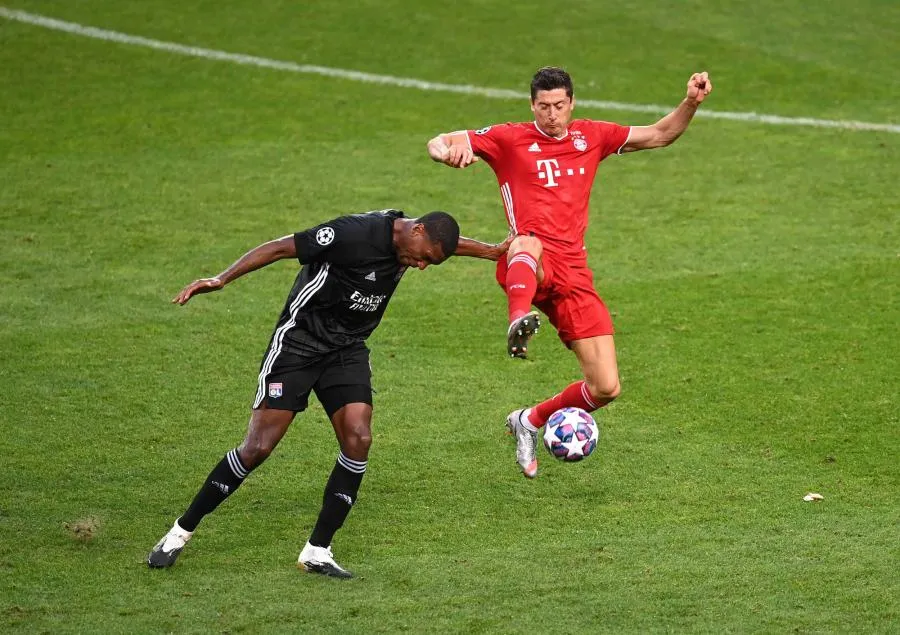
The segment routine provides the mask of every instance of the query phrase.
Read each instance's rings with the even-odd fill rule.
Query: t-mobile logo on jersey
[[[549,188],[558,186],[559,184],[555,179],[563,175],[572,176],[576,174],[584,175],[585,171],[583,167],[575,169],[571,168],[564,170],[560,170],[557,159],[543,159],[537,161],[538,174],[538,178],[547,180],[544,186]]]
[[[554,177],[559,177],[561,173],[560,173],[558,161],[554,159],[537,160],[538,174],[539,179],[546,179],[545,187],[555,187],[559,185],[554,179]]]

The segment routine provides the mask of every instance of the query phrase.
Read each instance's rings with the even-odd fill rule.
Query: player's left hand
[[[171,302],[181,305],[186,304],[191,297],[198,294],[207,293],[219,290],[225,286],[221,279],[216,278],[206,278],[196,280],[186,286],[182,290]]]
[[[687,99],[697,104],[702,103],[712,90],[713,86],[709,78],[708,73],[704,71],[699,73],[694,73],[689,80],[687,84]]]
[[[512,241],[516,236],[510,235],[503,242],[491,246],[488,256],[488,260],[496,261],[506,254]]]

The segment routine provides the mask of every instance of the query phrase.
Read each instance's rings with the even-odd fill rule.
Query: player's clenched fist
[[[436,136],[428,142],[427,146],[429,155],[433,161],[442,163],[455,168],[464,168],[473,163],[479,161],[479,157],[475,155],[464,133],[449,133]]]
[[[687,84],[687,98],[698,104],[703,102],[705,98],[712,90],[712,84],[709,78],[708,73],[704,71],[700,73],[694,73],[689,80]]]
[[[468,145],[458,144],[454,144],[449,147],[446,159],[443,162],[449,166],[459,168],[464,168],[478,160],[471,149]]]

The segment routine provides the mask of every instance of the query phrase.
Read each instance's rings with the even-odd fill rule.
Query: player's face
[[[404,266],[417,268],[422,270],[431,265],[440,264],[446,259],[440,243],[432,242],[422,225],[417,225],[405,241],[397,247],[397,260]]]
[[[556,137],[565,134],[574,106],[574,99],[567,96],[565,87],[551,90],[541,90],[537,92],[531,106],[537,124],[544,133]]]

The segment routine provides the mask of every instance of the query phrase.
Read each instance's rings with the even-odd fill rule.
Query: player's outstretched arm
[[[686,96],[675,110],[650,126],[634,126],[623,149],[626,152],[664,147],[670,145],[686,130],[699,106],[712,91],[712,84],[706,71],[699,73],[694,73],[688,81]]]
[[[458,242],[457,249],[454,256],[465,256],[486,259],[496,261],[506,253],[512,240],[511,236],[501,243],[495,244],[484,243],[460,235]]]
[[[245,254],[216,277],[198,279],[187,285],[171,302],[183,305],[194,295],[220,290],[228,283],[250,272],[282,259],[297,257],[296,247],[293,235],[289,235],[282,238],[263,243]]]
[[[469,145],[465,132],[442,133],[429,141],[427,147],[429,155],[433,161],[443,163],[451,167],[464,168],[479,160]]]

